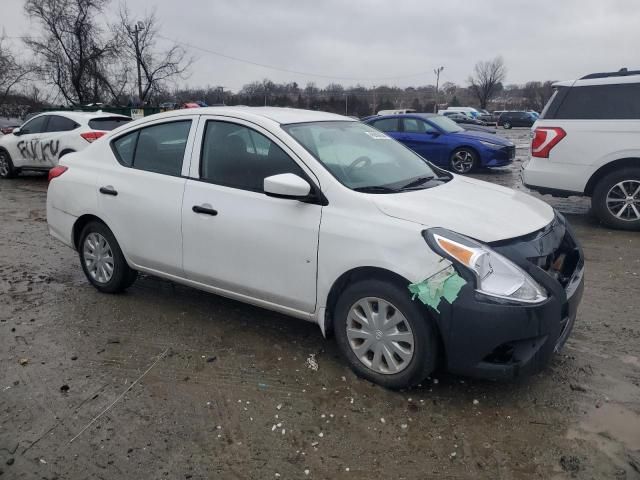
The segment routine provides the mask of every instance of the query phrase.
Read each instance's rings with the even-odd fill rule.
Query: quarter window
[[[568,89],[565,97],[560,104],[553,118],[560,119],[640,119],[640,84],[619,84],[599,85],[572,87]]]
[[[251,129],[241,125],[219,121],[207,121],[203,140],[201,158],[201,170],[200,174],[202,179],[216,184],[252,191],[263,192],[265,178],[274,175],[286,173],[293,173],[300,176],[304,176],[302,169],[276,144],[263,135]]]
[[[191,120],[159,124],[141,129],[118,138],[113,143],[113,147],[121,164],[130,167],[151,172],[175,176],[181,175],[185,149],[191,125]]]

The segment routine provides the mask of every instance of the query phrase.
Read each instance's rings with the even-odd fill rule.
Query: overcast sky
[[[311,80],[321,87],[333,81],[348,85],[422,85],[435,83],[434,67],[445,66],[440,82],[451,81],[464,85],[476,62],[502,55],[508,70],[507,83],[523,83],[530,80],[571,79],[596,71],[616,70],[623,66],[640,68],[640,0],[438,0],[215,0],[128,0],[133,14],[143,14],[145,8],[156,8],[164,36],[209,50],[303,74],[287,73],[240,62],[187,47],[195,59],[188,82],[192,86],[221,85],[234,91],[249,82],[266,78],[279,82],[295,81],[302,85]],[[0,23],[7,36],[33,35],[38,30],[23,13],[23,0],[1,0]],[[118,0],[113,0],[113,10],[117,9]]]

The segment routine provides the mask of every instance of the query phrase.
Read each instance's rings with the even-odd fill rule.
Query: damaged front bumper
[[[584,255],[569,225],[561,215],[557,214],[553,222],[543,229],[526,236],[490,244],[492,248],[520,266],[548,291],[548,299],[538,304],[525,304],[501,300],[478,293],[470,282],[465,285],[453,303],[442,302],[437,320],[445,348],[447,370],[455,374],[492,379],[508,379],[537,372],[547,364],[553,354],[561,349],[571,332],[582,296],[584,285]]]

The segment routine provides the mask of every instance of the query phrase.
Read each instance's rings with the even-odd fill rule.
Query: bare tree
[[[524,87],[523,91],[523,95],[527,101],[527,106],[534,109],[540,113],[553,93],[553,81],[545,81],[544,83],[536,81],[532,82],[527,82]]]
[[[113,65],[116,52],[115,44],[112,38],[105,39],[103,30],[96,20],[103,11],[109,0],[26,0],[25,10],[28,15],[39,22],[42,28],[41,38],[31,37],[25,40],[26,45],[31,48],[38,63],[41,76],[46,82],[55,86],[69,103],[76,104],[101,101],[104,95],[114,96],[115,91],[110,79],[107,65]]]
[[[21,62],[12,51],[7,43],[4,34],[0,38],[0,104],[4,104],[11,91],[11,90],[18,86],[21,82],[25,81],[33,71],[33,67]]]
[[[469,77],[468,81],[470,84],[470,90],[473,95],[479,102],[481,108],[485,109],[488,102],[502,89],[502,83],[506,77],[506,69],[502,57],[499,56],[494,59],[489,61],[483,61],[479,62],[475,65],[473,75]]]
[[[122,5],[120,9],[120,17],[118,23],[112,27],[124,49],[124,56],[132,63],[137,64],[138,72],[138,94],[141,104],[147,102],[154,93],[158,93],[165,89],[167,81],[185,78],[186,73],[193,62],[193,58],[187,57],[186,52],[181,46],[175,44],[163,51],[159,50],[156,45],[156,39],[159,27],[155,11],[148,14],[141,20],[134,22],[126,6]]]

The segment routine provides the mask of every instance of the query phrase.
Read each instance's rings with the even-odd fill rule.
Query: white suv
[[[130,121],[131,117],[103,112],[91,112],[58,111],[39,114],[30,119],[19,128],[14,129],[11,134],[5,135],[0,138],[0,178],[8,178],[14,176],[23,170],[46,171],[57,165],[60,158],[69,153],[82,150],[92,142],[109,131]]]
[[[49,174],[47,218],[51,234],[78,251],[87,280],[103,293],[116,293],[132,285],[140,271],[317,323],[324,333],[333,330],[341,351],[357,374],[388,387],[404,387],[418,383],[432,372],[438,360],[451,372],[493,378],[508,378],[539,370],[569,336],[583,291],[584,256],[569,226],[548,204],[519,192],[446,172],[434,166],[382,132],[349,118],[327,113],[290,109],[243,107],[216,107],[173,111],[136,120],[99,139],[83,152],[69,154]]]
[[[611,227],[630,230],[640,230],[640,71],[628,71],[624,69],[618,72],[590,74],[576,81],[558,82],[554,86],[556,90],[541,115],[532,128],[531,158],[523,173],[524,184],[531,189],[557,196],[583,195],[591,197],[593,211],[601,222]]]

